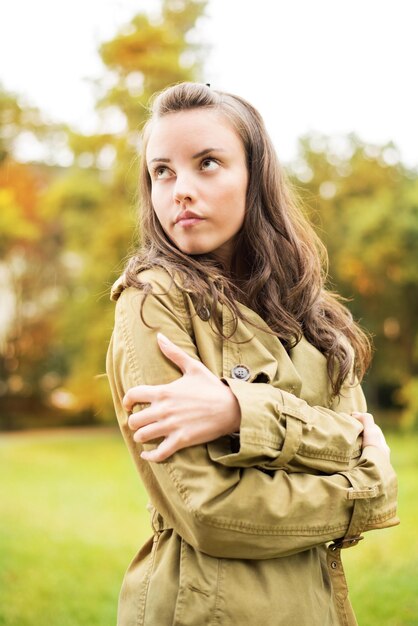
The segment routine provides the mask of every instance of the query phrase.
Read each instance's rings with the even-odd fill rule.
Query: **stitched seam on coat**
[[[223,330],[228,338],[222,340],[223,348],[225,352],[225,361],[223,364],[223,370],[224,377],[229,378],[231,375],[231,370],[233,366],[233,349],[231,343],[229,339],[230,331],[232,327],[233,321],[230,317],[231,313],[228,308],[224,303],[222,309],[222,316]]]
[[[254,445],[258,445],[262,446],[266,445],[275,449],[276,453],[278,450],[278,448],[282,440],[278,438],[271,437],[253,434],[252,435],[253,431],[244,430],[240,432],[240,439],[241,443],[244,443],[249,446]]]
[[[179,569],[179,581],[177,597],[175,604],[174,613],[174,619],[173,624],[181,624],[183,620],[182,619],[183,609],[185,605],[185,588],[186,584],[184,578],[185,574],[185,570],[187,569],[186,563],[187,557],[187,544],[185,540],[181,538],[180,550]]]
[[[395,516],[397,512],[397,508],[393,506],[393,508],[384,513],[378,514],[380,515],[371,516],[368,518],[367,525],[368,525],[375,522],[385,521]]]
[[[175,297],[177,297],[177,301],[179,308],[183,310],[184,316],[184,320],[188,334],[192,337],[194,337],[193,329],[191,321],[191,317],[189,307],[186,299],[186,295],[184,291],[180,290],[176,284]]]
[[[160,532],[154,536],[149,565],[148,565],[143,581],[143,587],[138,600],[137,626],[142,626],[144,623],[146,602],[150,583],[151,573],[154,566],[155,558],[156,553],[160,537]]]
[[[314,458],[329,460],[343,461],[346,462],[350,461],[353,456],[351,453],[343,454],[336,452],[331,449],[324,449],[319,453],[316,449],[311,448],[305,444],[301,444],[298,451],[298,455]]]
[[[220,604],[221,598],[221,592],[224,588],[225,569],[226,565],[225,561],[222,559],[218,559],[218,575],[216,593],[215,604],[215,608],[213,614],[213,620],[211,620],[210,624],[223,623],[221,622],[223,615]]]
[[[278,408],[281,414],[291,417],[293,417],[307,424],[311,424],[312,420],[309,416],[307,416],[298,410],[300,409],[295,409],[285,404],[282,406],[278,406]]]
[[[122,306],[122,302],[120,299],[120,309],[122,332],[127,352],[129,365],[135,377],[130,377],[133,385],[137,384],[140,377],[140,369],[137,362],[134,344],[135,343],[128,325],[128,318],[126,309]],[[174,297],[177,301],[178,308],[182,310],[188,331],[193,335],[190,319],[184,300],[183,293],[178,288],[176,284],[174,292],[173,290]],[[144,403],[144,407],[149,405]]]
[[[137,366],[135,355],[134,342],[128,327],[126,310],[121,306],[121,321],[122,331],[127,353],[129,366],[134,374],[135,376],[133,380],[135,385],[135,378],[139,379],[139,369]],[[132,375],[131,380],[132,382]]]

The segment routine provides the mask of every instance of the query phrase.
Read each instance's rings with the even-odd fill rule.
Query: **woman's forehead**
[[[192,150],[201,145],[205,144],[205,149],[212,147],[220,147],[233,148],[242,147],[242,142],[229,119],[218,110],[205,108],[176,112],[167,114],[152,121],[149,131],[146,151],[147,159],[157,158],[163,155],[153,153],[163,150],[178,150],[182,148],[188,148]]]

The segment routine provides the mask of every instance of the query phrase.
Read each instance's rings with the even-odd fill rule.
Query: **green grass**
[[[0,469],[2,482],[0,506],[0,626],[115,626],[117,598],[124,572],[135,552],[150,533],[146,505],[147,500],[119,434],[115,431],[76,431],[66,430],[47,433],[5,435],[0,438]],[[418,536],[415,525],[418,518],[418,499],[415,492],[415,479],[418,462],[418,437],[391,436],[390,441],[394,462],[400,480],[400,514],[403,524],[396,528],[366,534],[365,540],[344,554],[351,595],[360,626],[416,626],[418,621]]]
[[[147,500],[119,434],[115,432],[58,431],[50,434],[3,436],[0,446],[2,489],[0,511],[0,624],[6,626],[113,626],[116,622],[117,597],[124,571],[135,552],[149,533],[147,513],[144,508]]]

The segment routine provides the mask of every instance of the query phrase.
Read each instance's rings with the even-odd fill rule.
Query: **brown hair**
[[[333,393],[338,394],[351,369],[361,379],[370,361],[371,349],[367,336],[354,321],[351,314],[337,295],[325,289],[327,253],[293,196],[261,117],[257,110],[242,98],[228,93],[211,90],[208,86],[194,83],[181,83],[163,91],[154,99],[149,120],[144,128],[140,177],[140,250],[129,260],[125,275],[127,284],[143,288],[138,279],[138,272],[143,269],[158,266],[165,268],[172,277],[180,277],[182,286],[192,293],[198,308],[209,302],[206,294],[210,294],[209,304],[218,332],[222,335],[222,328],[216,314],[217,303],[222,302],[232,311],[236,323],[246,317],[236,302],[242,302],[258,313],[288,349],[297,344],[302,335],[326,356]],[[238,235],[230,270],[223,268],[210,254],[190,256],[180,251],[165,234],[154,212],[151,201],[151,182],[145,158],[146,145],[154,119],[174,113],[198,108],[215,109],[226,117],[241,139],[245,150],[249,175],[244,223]],[[245,260],[246,266],[237,274],[238,260]]]

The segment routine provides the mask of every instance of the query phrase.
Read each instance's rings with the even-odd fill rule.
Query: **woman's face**
[[[173,243],[183,252],[190,255],[212,253],[228,266],[230,261],[236,236],[244,221],[248,175],[244,148],[241,140],[227,119],[217,111],[209,109],[194,109],[168,114],[153,122],[146,150],[146,160],[152,183],[152,204],[162,228]]]

